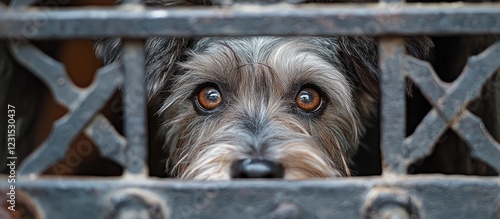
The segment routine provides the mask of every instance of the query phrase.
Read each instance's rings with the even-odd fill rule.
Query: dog
[[[184,179],[207,180],[224,180],[248,178],[304,179],[349,176],[351,159],[358,147],[360,137],[364,134],[368,119],[377,113],[379,95],[376,39],[368,37],[279,37],[257,36],[253,37],[225,37],[179,38],[154,37],[146,40],[146,85],[150,105],[158,109],[156,114],[161,123],[158,133],[168,154],[166,165],[171,176]],[[102,39],[95,42],[96,55],[106,64],[120,60],[121,39]],[[427,37],[406,37],[406,47],[409,54],[418,58],[425,58],[433,44]],[[164,6],[207,4],[207,2],[161,1],[145,1],[149,6]]]

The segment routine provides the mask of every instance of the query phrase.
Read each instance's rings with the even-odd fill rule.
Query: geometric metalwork
[[[83,90],[74,85],[69,78],[62,65],[49,57],[35,47],[29,44],[16,42],[10,46],[14,57],[47,84],[59,104],[68,107],[69,114],[56,121],[51,134],[40,147],[27,158],[19,168],[19,174],[39,174],[57,161],[64,157],[73,139],[89,124],[85,131],[86,135],[92,139],[100,151],[101,155],[112,160],[125,167],[125,172],[142,175],[148,173],[145,166],[146,150],[146,110],[144,82],[144,60],[144,52],[140,52],[143,44],[124,45],[126,50],[132,47],[132,51],[126,51],[122,61],[124,68],[117,63],[106,66],[98,70],[95,84]],[[114,128],[105,117],[97,113],[125,79],[130,81],[124,85],[124,91],[125,107],[126,124],[124,129],[127,137],[130,138],[128,147],[127,142]],[[18,8],[32,4],[35,0],[18,0],[11,4],[11,8]],[[124,3],[139,3],[140,1],[131,0]],[[30,30],[37,31],[35,27]]]
[[[441,81],[428,63],[416,59],[412,57],[406,57],[405,73],[411,78],[420,89],[424,95],[434,108],[428,114],[412,135],[407,138],[404,143],[405,153],[403,154],[406,164],[411,163],[427,155],[431,152],[433,146],[441,135],[449,128],[455,131],[469,146],[471,150],[471,155],[482,160],[488,164],[498,172],[500,172],[500,144],[494,140],[485,128],[480,118],[477,117],[467,110],[467,105],[474,99],[479,97],[483,84],[495,74],[500,68],[500,42],[497,42],[482,53],[469,59],[461,75],[452,84],[448,84]]]
[[[468,103],[479,95],[482,86],[500,67],[500,41],[479,55],[470,58],[464,71],[456,81],[450,84],[440,81],[429,64],[406,55],[402,35],[453,34],[500,34],[500,5],[495,3],[481,4],[407,4],[397,0],[384,0],[382,4],[351,5],[335,4],[285,6],[281,4],[246,6],[154,9],[144,7],[141,0],[123,0],[127,7],[62,9],[56,11],[26,10],[35,0],[12,0],[11,9],[0,6],[0,38],[17,40],[121,37],[124,43],[120,61],[101,68],[91,86],[82,89],[73,84],[62,65],[28,43],[12,42],[10,46],[13,57],[45,83],[58,103],[67,108],[69,112],[54,124],[52,132],[43,144],[20,165],[17,186],[33,206],[31,214],[46,218],[113,218],[133,215],[150,218],[370,218],[382,215],[429,218],[500,218],[500,184],[497,177],[457,176],[406,176],[407,165],[428,155],[436,141],[446,129],[451,128],[470,146],[472,155],[482,160],[500,173],[500,146],[485,129],[482,121],[467,110]],[[340,178],[311,181],[251,181],[202,182],[147,178],[146,95],[144,87],[145,62],[144,39],[153,36],[181,37],[186,36],[245,36],[250,35],[320,35],[379,36],[379,63],[381,74],[381,147],[383,155],[383,177]],[[97,145],[101,154],[124,167],[123,177],[102,179],[75,179],[63,177],[31,178],[26,174],[39,174],[64,156],[74,138],[82,131]],[[405,138],[405,78],[410,78],[416,84],[433,107],[411,136]],[[124,103],[124,137],[119,134],[105,117],[97,112],[121,85]],[[0,179],[0,198],[11,187],[3,175]],[[216,0],[225,4],[248,2],[244,0]],[[257,4],[274,3],[280,0],[258,0]],[[0,208],[0,215],[5,216],[5,210]],[[301,0],[282,0],[286,2],[298,2]],[[37,18],[44,18],[42,26]]]
[[[112,160],[118,164],[125,166],[126,161],[125,154],[126,141],[124,137],[119,134],[114,128],[112,124],[102,115],[97,115],[89,124],[85,130],[85,134],[94,142],[99,149],[101,156],[108,158]]]
[[[40,173],[65,156],[69,146],[74,139],[113,94],[123,80],[123,75],[119,70],[119,66],[114,64],[104,67],[97,72],[96,82],[86,89],[82,89],[74,85],[64,69],[63,65],[49,57],[31,44],[22,44],[11,45],[11,51],[16,60],[27,68],[44,82],[52,92],[56,101],[68,109],[69,113],[60,119],[55,123],[51,134],[40,147],[25,160],[19,170],[19,174],[38,174]],[[96,130],[102,130],[102,126],[93,125],[89,128],[95,130],[90,133],[97,133]],[[95,122],[91,124],[104,124],[105,117],[97,117],[98,123]],[[117,133],[112,131],[107,131],[108,133],[113,133],[112,138],[119,138]],[[94,135],[89,135],[93,140],[98,138]],[[111,143],[109,147],[118,147],[121,145],[113,145]],[[96,143],[103,143],[102,141],[96,139]],[[117,162],[121,159],[113,159]],[[104,147],[100,144],[99,148]]]
[[[147,141],[146,124],[146,97],[144,81],[144,64],[145,56],[142,42],[126,42],[124,46],[124,54],[120,63],[115,63],[104,67],[97,71],[96,82],[88,88],[81,89],[74,85],[68,76],[62,64],[54,60],[29,43],[14,41],[10,46],[14,57],[22,64],[45,82],[53,94],[57,102],[69,109],[68,114],[55,122],[52,132],[45,142],[24,161],[19,169],[19,174],[39,174],[47,168],[65,156],[72,141],[88,125],[84,132],[99,148],[101,155],[114,161],[124,167],[126,175],[133,174],[137,176],[146,176],[148,171],[145,165]],[[124,81],[123,88],[125,120],[124,130],[127,141],[118,133],[105,117],[98,114],[99,111]],[[18,8],[32,4],[33,0],[18,0],[12,2],[11,7]],[[36,34],[40,25],[26,27],[26,24],[36,23],[36,15],[31,22],[25,23],[24,28],[30,29],[32,34]],[[126,0],[123,4],[134,4],[142,2],[135,0]]]

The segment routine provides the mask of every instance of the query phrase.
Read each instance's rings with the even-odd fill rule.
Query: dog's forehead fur
[[[276,102],[280,100],[292,100],[301,86],[312,84],[320,88],[328,100],[335,103],[337,110],[352,111],[352,101],[345,101],[351,99],[352,94],[348,79],[339,70],[336,51],[324,45],[336,46],[334,39],[309,37],[296,37],[292,38],[278,37],[250,37],[246,38],[204,38],[198,41],[188,55],[188,61],[181,64],[184,72],[177,82],[174,93],[181,91],[180,87],[185,88],[184,95],[188,95],[187,91],[193,90],[199,85],[208,82],[217,83],[228,97],[236,101],[241,98],[248,100],[252,97],[261,98],[267,101]]]

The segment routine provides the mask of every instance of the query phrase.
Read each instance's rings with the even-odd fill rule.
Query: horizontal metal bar
[[[209,182],[162,179],[113,178],[103,179],[62,178],[29,180],[29,178],[16,178],[16,194],[25,194],[39,209],[43,209],[44,218],[65,218],[69,215],[76,219],[85,218],[102,218],[103,214],[108,215],[119,206],[130,206],[113,202],[127,200],[140,197],[151,205],[155,202],[159,203],[153,211],[171,215],[167,218],[273,218],[269,215],[288,216],[283,218],[361,218],[370,194],[385,191],[399,191],[407,194],[420,218],[479,218],[492,219],[497,218],[500,204],[500,183],[497,177],[429,176],[417,176],[382,178],[378,177],[362,178],[349,178],[308,181],[283,181],[261,180]],[[8,190],[9,184],[4,176],[0,181],[0,190]],[[288,213],[299,217],[290,217]],[[16,200],[20,202],[29,200]]]
[[[269,5],[282,3],[295,4],[303,3],[306,0],[211,0],[210,2],[214,3],[216,5],[231,6],[229,5],[245,4],[264,5]]]
[[[311,4],[297,6],[289,5],[253,6],[238,5],[233,7],[187,8],[146,9],[129,7],[62,9],[47,12],[40,8],[32,8],[25,10],[10,10],[0,13],[0,38],[20,38],[37,39],[60,38],[82,38],[112,36],[125,36],[129,38],[141,38],[154,35],[179,37],[184,36],[233,36],[256,35],[402,35],[429,34],[433,35],[454,34],[500,34],[500,4],[494,3],[471,4],[457,3],[444,3],[440,4],[371,4],[340,5],[336,4],[317,5]]]

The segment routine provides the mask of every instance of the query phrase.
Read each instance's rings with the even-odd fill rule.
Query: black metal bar
[[[469,112],[465,111],[459,121],[452,125],[453,130],[461,136],[468,144],[471,149],[471,155],[484,161],[488,164],[498,172],[500,173],[500,144],[495,141],[491,135],[489,135],[481,119]]]
[[[417,160],[425,157],[431,154],[435,144],[446,130],[448,126],[448,122],[440,116],[438,109],[433,108],[420,123],[412,134],[405,139],[406,156],[408,160],[407,162],[411,163]],[[408,75],[420,89],[425,91],[424,94],[431,102],[438,102],[441,97],[444,96],[449,85],[441,81],[428,62],[423,61],[410,56],[406,56],[405,69],[405,71]]]
[[[22,64],[45,83],[51,91],[56,101],[62,105],[66,106],[71,109],[77,106],[71,106],[72,102],[79,97],[79,93],[83,90],[75,86],[66,72],[65,67],[62,63],[56,61],[41,51],[36,47],[30,44],[23,44],[25,43],[16,45],[11,43],[11,50],[16,60]]]
[[[145,81],[145,73],[144,64],[145,62],[144,41],[132,41],[130,40],[125,42],[121,61],[124,69],[123,71],[125,76],[124,83],[124,105],[125,111],[124,132],[127,139],[126,155],[127,159],[126,171],[129,173],[136,174],[147,175],[147,168],[145,164],[147,144],[147,132],[146,128],[147,121]]]
[[[102,157],[108,158],[114,161],[123,166],[126,166],[126,142],[125,138],[118,133],[110,122],[102,115],[96,115],[94,119],[90,122],[88,126],[85,130],[85,134],[93,140],[99,150]]]
[[[446,92],[450,85],[450,84],[444,82],[438,77],[430,63],[410,56],[405,56],[405,71],[408,75],[420,88],[420,89],[426,91],[422,94],[432,102],[437,103],[441,97],[445,96]]]
[[[404,142],[405,152],[405,158],[408,164],[418,160],[423,158],[431,154],[434,146],[445,132],[448,126],[448,122],[441,117],[436,109],[432,109],[419,124],[411,136],[407,137]]]
[[[406,164],[404,156],[404,151],[403,144],[405,137],[405,117],[406,113],[405,100],[405,80],[403,72],[403,67],[405,50],[403,38],[389,37],[384,37],[379,40],[379,62],[381,74],[381,147],[383,162],[383,174],[406,174]]]
[[[74,179],[68,180],[42,178],[35,181],[20,178],[16,185],[17,193],[26,193],[39,209],[43,209],[44,218],[67,218],[70,214],[73,219],[100,218],[104,215],[113,215],[119,205],[133,209],[137,204],[126,205],[119,203],[133,200],[143,200],[136,202],[155,206],[154,210],[160,214],[165,214],[163,218],[270,218],[271,214],[281,216],[287,212],[278,210],[285,208],[303,218],[362,218],[368,192],[384,189],[405,191],[414,200],[418,201],[416,205],[420,218],[450,218],[463,219],[478,218],[493,219],[497,218],[500,205],[500,186],[496,177],[424,176],[409,176],[405,178],[349,178],[311,181],[278,181],[268,180],[204,182],[156,179],[144,180],[137,179],[97,180]],[[0,178],[0,190],[6,190],[9,185],[6,178]]]
[[[148,170],[146,165],[147,131],[147,122],[145,82],[145,62],[144,41],[135,41],[129,40],[124,43],[123,50],[123,56],[121,60],[124,71],[125,78],[124,83],[124,109],[125,116],[124,125],[124,129],[126,140],[125,156],[126,160],[125,168],[125,175],[130,174],[137,176],[143,177],[147,176]],[[130,9],[134,9],[139,11],[143,10],[143,0],[122,0],[121,4],[126,6]]]
[[[133,10],[125,8],[109,8],[61,9],[57,11],[27,10],[22,12],[18,10],[14,11],[9,10],[0,14],[0,38],[25,38],[34,39],[88,37],[119,36],[136,37],[141,38],[155,35],[170,36],[217,36],[226,35],[231,36],[254,35],[373,35],[396,34],[408,35],[419,34],[477,34],[500,33],[500,4],[488,4],[417,4],[407,4],[399,8],[381,7],[377,4],[355,5],[316,5],[286,6],[280,5],[247,7],[242,5],[229,8],[180,8]],[[44,18],[46,22],[35,22],[33,18]]]

